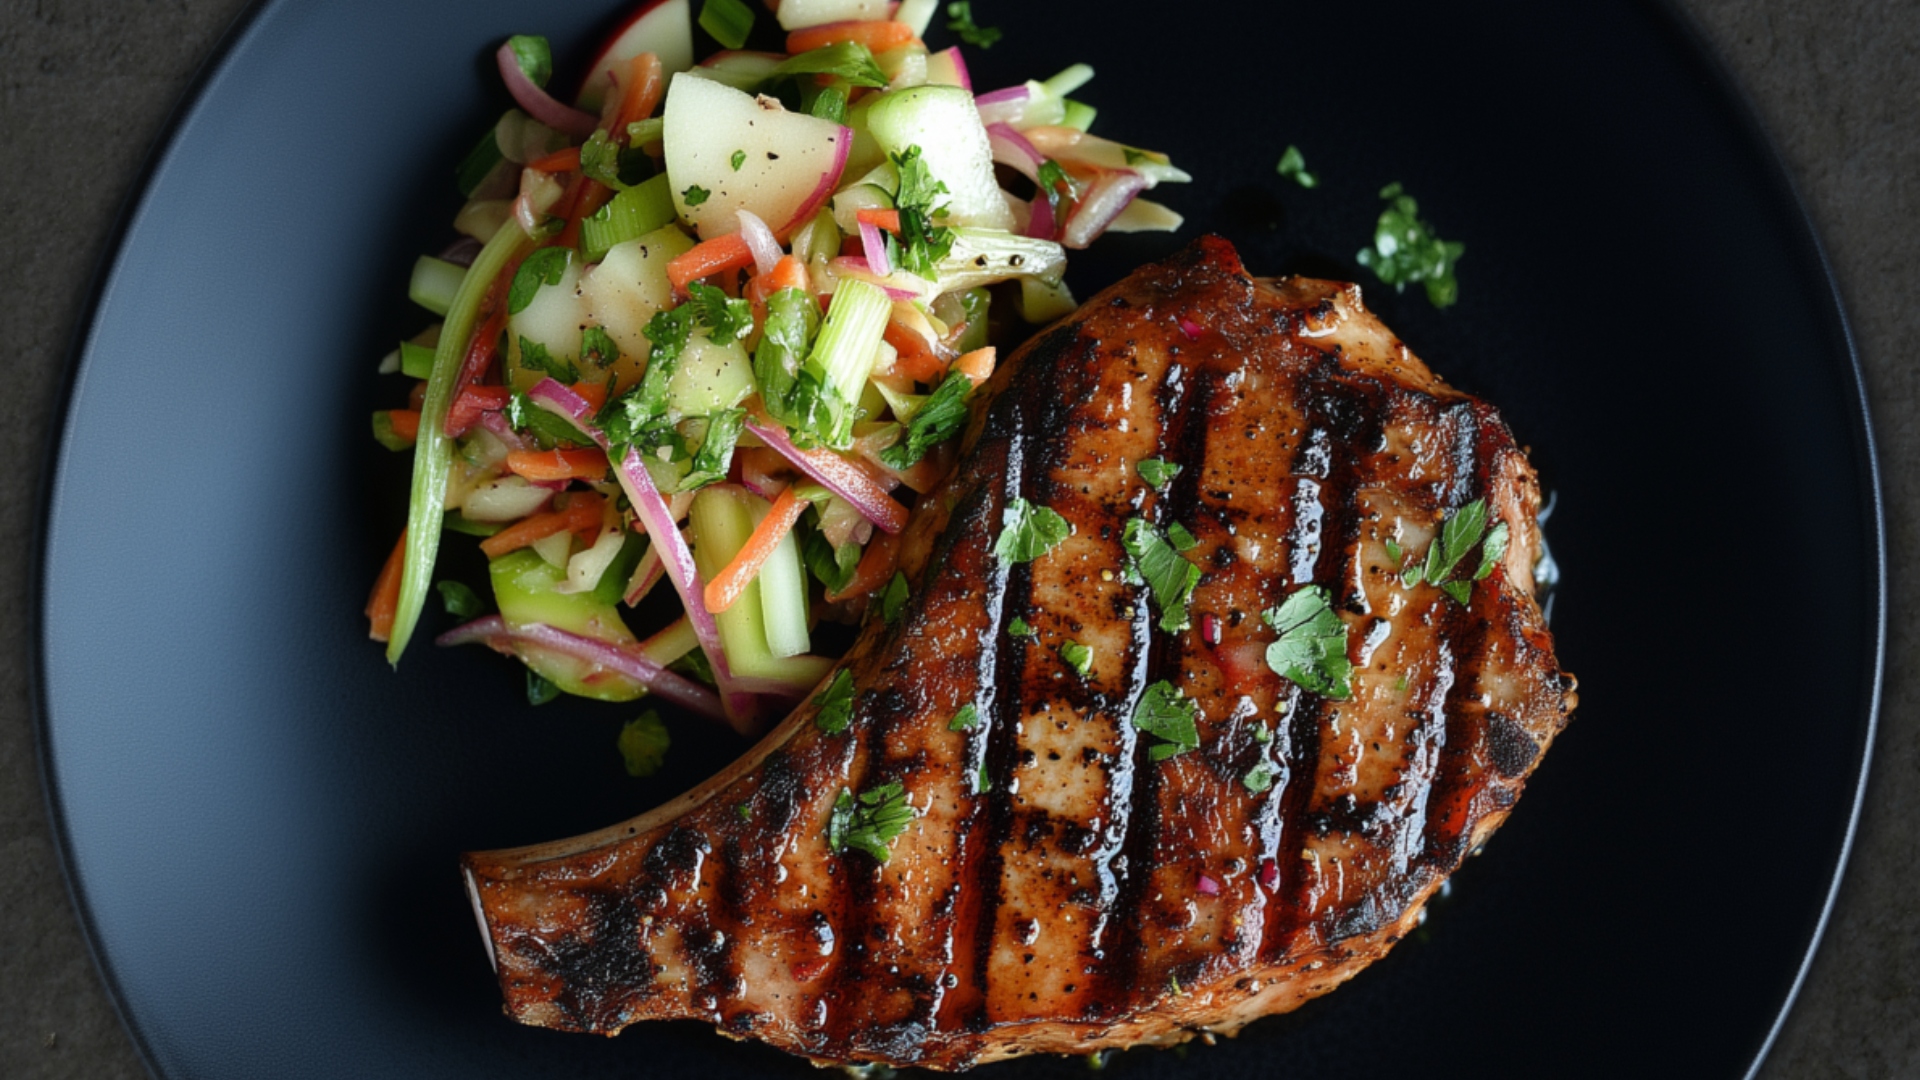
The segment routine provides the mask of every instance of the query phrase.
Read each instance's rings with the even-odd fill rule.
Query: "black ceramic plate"
[[[1566,575],[1554,615],[1562,661],[1582,678],[1582,708],[1486,856],[1466,866],[1424,932],[1335,994],[1218,1046],[1121,1056],[1122,1075],[1380,1077],[1415,1065],[1427,1077],[1737,1077],[1751,1069],[1790,998],[1844,856],[1873,724],[1881,629],[1881,544],[1869,434],[1842,313],[1803,214],[1742,103],[1662,7],[1624,2],[1300,4],[986,3],[975,6],[1008,37],[973,63],[983,89],[1086,59],[1102,73],[1082,96],[1102,109],[1097,131],[1170,151],[1198,182],[1159,193],[1189,217],[1183,237],[1113,237],[1074,265],[1082,296],[1205,229],[1234,239],[1255,271],[1355,276],[1385,320],[1447,378],[1500,404],[1560,501],[1548,532]],[[142,1051],[165,1078],[812,1076],[804,1063],[688,1025],[653,1026],[610,1041],[523,1028],[505,1020],[455,874],[456,852],[560,837],[625,818],[717,767],[739,747],[683,732],[668,779],[628,780],[612,744],[627,707],[523,705],[519,670],[487,653],[416,646],[396,676],[366,639],[360,606],[401,519],[401,464],[366,438],[366,416],[401,392],[371,367],[420,317],[403,300],[413,256],[442,246],[454,208],[449,167],[505,103],[488,55],[509,32],[543,32],[575,63],[617,15],[617,0],[535,4],[517,0],[267,2],[237,31],[181,116],[127,221],[80,346],[44,514],[40,684],[46,774],[75,893],[100,963]],[[1402,181],[1443,234],[1467,243],[1455,309],[1381,287],[1354,264],[1388,181]],[[1300,145],[1323,185],[1302,191],[1273,172],[1284,145]],[[1080,1062],[1041,1059],[992,1069],[1006,1077],[1079,1074]]]

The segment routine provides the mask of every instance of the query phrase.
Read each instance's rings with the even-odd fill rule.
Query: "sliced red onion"
[[[741,237],[752,253],[755,260],[757,273],[763,275],[771,273],[783,255],[782,247],[762,218],[743,208],[737,211]]]
[[[573,137],[583,139],[591,135],[598,125],[597,117],[560,103],[531,81],[521,69],[510,43],[503,43],[496,55],[499,70],[512,96],[527,113],[544,123]]]
[[[898,534],[905,528],[907,515],[906,509],[886,494],[863,469],[830,450],[800,451],[792,442],[783,429],[750,418],[745,425],[769,447],[790,461],[803,473],[855,507],[865,518],[889,533]]]
[[[1025,116],[1031,96],[1029,85],[1022,85],[975,96],[974,103],[985,125],[1004,122],[1009,123],[1016,122]]]
[[[637,606],[651,591],[665,575],[663,564],[659,556],[655,545],[649,544],[648,550],[642,557],[630,579],[623,601],[629,606]]]
[[[975,95],[975,106],[993,105],[1011,102],[1024,102],[1030,98],[1032,92],[1027,84],[1017,86]]]
[[[744,735],[756,732],[758,708],[753,696],[735,690],[715,620],[704,602],[704,586],[691,552],[676,526],[672,509],[658,491],[637,450],[630,446],[615,472],[662,561],[665,573],[679,594],[688,617],[714,671],[730,723]],[[570,421],[574,426],[604,449],[611,449],[605,435],[591,422],[592,408],[583,398],[551,378],[544,378],[527,395],[536,404]]]
[[[1003,121],[987,126],[987,131],[995,162],[1012,167],[1037,183],[1039,170],[1046,158],[1028,138]]]
[[[1201,874],[1197,882],[1197,889],[1202,895],[1211,896],[1217,896],[1220,891],[1219,883],[1209,876]]]
[[[1262,887],[1271,890],[1278,886],[1279,878],[1279,873],[1276,859],[1269,858],[1262,861],[1259,871],[1258,881]]]
[[[1045,191],[1037,193],[1031,204],[1031,216],[1025,235],[1030,238],[1050,240],[1057,239],[1058,229],[1052,202]]]
[[[438,257],[444,261],[469,268],[483,246],[478,240],[471,237],[461,237],[444,249]]]
[[[502,412],[490,410],[481,412],[479,424],[508,447],[509,451],[521,451],[529,448],[527,443],[512,426],[510,422]]]
[[[1177,320],[1179,329],[1190,340],[1197,341],[1204,332],[1204,328],[1189,318],[1182,316]]]
[[[838,187],[848,161],[854,137],[853,129],[842,126],[837,137],[835,159],[823,174],[813,190],[800,204],[793,218],[775,233],[779,237],[789,237],[801,225],[812,220]]]
[[[973,84],[968,67],[959,46],[954,46],[944,51],[950,56],[957,76],[963,89],[971,93],[973,89]]]
[[[833,268],[837,271],[849,276],[855,276],[882,290],[891,300],[909,302],[921,299],[921,294],[913,290],[900,288],[889,284],[886,277],[875,273],[869,261],[865,257],[851,256],[840,256],[832,261]]]
[[[480,642],[501,651],[513,652],[516,645],[526,645],[587,662],[615,672],[646,687],[650,692],[710,719],[726,720],[718,694],[661,666],[629,649],[538,623],[514,627],[497,615],[476,620],[440,636],[435,643],[444,647]]]
[[[1061,241],[1067,248],[1082,249],[1087,248],[1147,185],[1139,174],[1127,170],[1105,171],[1095,180],[1082,197],[1076,210],[1063,231]]]
[[[872,272],[883,278],[891,275],[892,268],[884,240],[878,226],[866,221],[860,221],[858,225],[866,260]]]

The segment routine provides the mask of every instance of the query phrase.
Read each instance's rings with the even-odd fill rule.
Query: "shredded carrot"
[[[370,621],[370,639],[383,643],[388,642],[397,613],[406,545],[406,531],[403,529],[397,542],[377,578],[364,611]]]
[[[495,559],[557,533],[567,531],[579,533],[598,529],[602,519],[603,499],[595,494],[575,493],[564,509],[533,515],[482,541],[479,546],[489,559]]]
[[[753,277],[746,288],[746,294],[752,305],[757,322],[764,322],[766,301],[774,294],[789,288],[807,289],[809,283],[805,265],[792,255],[784,255],[772,270],[765,274]]]
[[[685,295],[689,283],[729,270],[737,270],[753,264],[753,254],[741,236],[736,233],[701,242],[668,263],[668,274],[677,295]]]
[[[419,411],[410,409],[396,409],[388,411],[389,424],[393,433],[397,438],[409,440],[417,439],[418,427],[421,415]]]
[[[468,386],[482,381],[492,367],[498,351],[498,341],[505,328],[508,315],[505,304],[497,304],[470,341],[455,383],[455,397]],[[510,280],[518,265],[502,274]]]
[[[859,222],[871,225],[897,235],[901,232],[900,211],[875,208],[857,210],[856,217]]]
[[[787,53],[794,55],[842,42],[856,42],[876,54],[920,41],[908,24],[890,20],[864,21],[851,20],[826,24],[794,31],[787,38]]]
[[[885,532],[876,531],[866,548],[852,578],[845,589],[825,596],[830,603],[868,594],[886,584],[896,571],[899,537]]]
[[[507,457],[505,463],[509,471],[531,480],[544,482],[578,479],[598,479],[605,475],[608,465],[605,453],[597,447],[563,449],[557,447],[549,451],[529,450],[512,452]]]
[[[755,528],[749,539],[728,565],[706,585],[704,599],[709,611],[723,611],[732,606],[746,590],[781,541],[788,533],[809,504],[796,498],[793,487],[789,487],[779,495],[769,512]]]
[[[995,367],[997,358],[996,347],[989,346],[964,354],[955,361],[953,366],[968,377],[976,388],[986,381],[991,375]]]
[[[445,432],[448,438],[457,438],[466,433],[479,421],[482,413],[506,408],[512,396],[508,388],[501,386],[468,386],[461,391],[451,404],[445,424]]]
[[[596,414],[604,408],[607,394],[607,386],[603,383],[595,383],[582,380],[571,385],[570,390],[585,401]]]
[[[540,157],[529,163],[527,167],[540,172],[554,174],[578,171],[581,166],[580,147],[568,147]]]
[[[936,382],[945,376],[946,367],[934,353],[925,339],[916,331],[898,322],[888,322],[884,332],[884,340],[896,350],[893,372],[921,382]]]
[[[610,133],[616,140],[624,140],[628,125],[651,115],[660,99],[663,79],[663,68],[656,54],[643,52],[629,61],[628,78],[620,107],[616,114]]]

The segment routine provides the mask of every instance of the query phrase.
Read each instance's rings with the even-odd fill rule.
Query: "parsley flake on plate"
[[[881,863],[889,861],[891,845],[904,831],[918,813],[907,801],[903,783],[896,781],[857,795],[844,787],[833,805],[828,824],[828,843],[832,851],[839,853],[850,847],[864,851]]]
[[[957,712],[948,725],[950,731],[971,731],[979,727],[981,722],[977,707],[972,703],[968,703]]]
[[[617,739],[617,745],[623,756],[626,770],[630,776],[643,777],[654,775],[662,766],[671,742],[669,731],[655,711],[648,710],[624,725]]]
[[[1423,283],[1429,300],[1437,308],[1446,308],[1458,300],[1458,287],[1453,268],[1464,252],[1464,243],[1440,240],[1434,233],[1431,225],[1418,218],[1418,203],[1396,182],[1381,190],[1380,197],[1390,202],[1377,221],[1372,246],[1359,251],[1355,258],[1361,265],[1372,268],[1381,281],[1403,291],[1407,284]]]
[[[1262,619],[1281,636],[1267,648],[1266,663],[1277,674],[1314,693],[1336,700],[1350,698],[1353,667],[1347,655],[1347,626],[1332,608],[1325,588],[1315,585],[1298,590],[1277,608],[1262,612]]]
[[[946,9],[949,20],[945,28],[957,34],[964,43],[985,49],[990,48],[1002,38],[1003,33],[999,28],[978,26],[972,14],[970,0],[958,0],[948,4]]]
[[[1159,459],[1148,458],[1136,463],[1136,470],[1141,478],[1151,487],[1157,490],[1162,489],[1182,471],[1182,467]]]
[[[1023,618],[1016,616],[1008,623],[1007,632],[1010,636],[1021,637],[1037,637],[1037,633]]]
[[[1272,764],[1262,761],[1253,766],[1242,778],[1243,785],[1250,793],[1259,794],[1268,791],[1273,785],[1275,770]]]
[[[995,553],[1002,561],[1013,564],[1029,562],[1045,554],[1066,538],[1071,532],[1070,524],[1060,515],[1048,507],[1034,505],[1023,498],[1013,498],[1003,512],[1003,530],[995,546]]]
[[[813,699],[813,703],[818,709],[814,722],[820,730],[829,734],[837,734],[846,730],[851,720],[855,696],[852,676],[849,671],[843,668],[835,676],[826,689]]]
[[[1145,519],[1135,518],[1127,521],[1122,540],[1130,560],[1130,569],[1148,586],[1161,613],[1160,628],[1175,633],[1189,626],[1188,603],[1202,575],[1201,568],[1181,555],[1169,541]]]
[[[1091,647],[1070,639],[1059,647],[1059,653],[1062,660],[1082,676],[1089,675],[1093,662],[1093,651]]]
[[[1296,145],[1288,144],[1277,165],[1277,172],[1281,177],[1291,179],[1302,188],[1311,189],[1317,186],[1319,182],[1317,177],[1306,170],[1303,154]]]
[[[1186,697],[1170,682],[1161,680],[1147,687],[1131,718],[1132,725],[1162,741],[1151,748],[1150,756],[1153,761],[1159,761],[1199,747],[1199,739],[1196,723],[1200,710],[1198,703]]]

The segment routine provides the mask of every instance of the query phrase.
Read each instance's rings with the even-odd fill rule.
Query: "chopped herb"
[[[744,802],[736,805],[735,812],[737,817],[741,820],[747,822],[751,822],[754,816],[751,804]]]
[[[1395,687],[1396,692],[1404,693],[1408,689],[1409,683],[1408,677],[1403,673],[1396,682]]]
[[[930,449],[959,433],[969,418],[967,402],[973,388],[972,381],[963,373],[955,371],[949,374],[913,415],[908,425],[905,438],[881,451],[881,461],[891,468],[903,471],[917,465]]]
[[[668,666],[668,669],[709,687],[715,687],[717,683],[710,661],[702,649],[695,648]]]
[[[1059,653],[1062,659],[1080,675],[1085,676],[1090,672],[1093,661],[1093,651],[1091,647],[1070,639],[1060,646]]]
[[[1318,178],[1306,169],[1303,155],[1296,145],[1289,144],[1281,156],[1277,168],[1278,174],[1282,177],[1291,179],[1303,188],[1311,189],[1318,186]]]
[[[622,146],[611,139],[603,128],[593,132],[580,148],[580,171],[584,177],[594,180],[617,191],[626,190],[630,185],[622,178]]]
[[[1002,38],[1003,34],[1000,29],[992,27],[981,27],[975,23],[971,10],[971,0],[959,0],[948,4],[946,9],[949,20],[945,29],[958,35],[964,43],[986,49],[990,48]]]
[[[909,586],[903,573],[897,571],[885,589],[881,597],[881,612],[883,621],[888,624],[895,623],[909,598]]]
[[[460,618],[469,619],[476,617],[484,610],[484,605],[474,591],[463,583],[449,580],[437,582],[436,587],[442,598],[446,611],[450,614]]]
[[[527,675],[527,698],[530,705],[539,706],[550,702],[558,698],[561,692],[557,685],[528,668]]]
[[[1262,761],[1258,763],[1243,776],[1242,783],[1249,792],[1257,794],[1265,792],[1272,787],[1274,779],[1274,768],[1270,763]]]
[[[987,793],[993,789],[987,764],[983,761],[976,773],[973,793],[977,795]]]
[[[783,289],[768,299],[761,343],[755,351],[753,365],[755,380],[769,414],[793,431],[796,442],[804,448],[824,441],[836,418],[849,408],[818,366],[809,362],[822,319],[816,298],[802,288]]]
[[[1189,626],[1188,603],[1202,575],[1201,568],[1185,558],[1145,519],[1135,518],[1127,522],[1123,535],[1123,545],[1130,558],[1130,570],[1150,588],[1156,604],[1161,611],[1160,628],[1168,632],[1179,632]]]
[[[544,88],[552,76],[551,50],[548,42],[543,36],[515,35],[509,38],[508,44],[522,73],[536,86]]]
[[[1411,588],[1419,583],[1422,577],[1423,571],[1421,566],[1414,564],[1404,568],[1400,576],[1402,585],[1407,588]]]
[[[1265,745],[1271,742],[1273,737],[1272,731],[1264,726],[1255,726],[1252,732],[1252,736],[1256,743]]]
[[[508,301],[509,314],[517,314],[526,309],[541,286],[558,284],[564,275],[574,251],[566,247],[543,247],[535,250],[522,261],[509,288]]]
[[[1177,522],[1169,524],[1167,532],[1169,541],[1176,550],[1182,553],[1189,552],[1198,546],[1198,542],[1188,530]]]
[[[1037,182],[1040,189],[1045,193],[1051,208],[1057,231],[1060,223],[1065,221],[1080,196],[1080,184],[1060,166],[1057,161],[1046,159],[1037,169]]]
[[[650,709],[624,725],[618,737],[618,746],[624,758],[626,770],[630,776],[643,777],[654,775],[662,766],[671,742],[669,731],[656,712]]]
[[[712,193],[699,185],[695,184],[689,187],[682,192],[683,199],[689,207],[698,206],[706,202]]]
[[[1332,609],[1325,589],[1315,584],[1296,591],[1277,608],[1262,612],[1262,619],[1281,636],[1266,649],[1266,662],[1274,672],[1308,690],[1328,698],[1345,699],[1351,695],[1352,664],[1347,656],[1347,626]]]
[[[847,91],[844,85],[836,81],[836,83],[820,88],[808,110],[809,115],[838,124],[845,122],[848,99]]]
[[[582,446],[587,445],[588,439],[567,420],[535,404],[524,394],[516,392],[510,397],[506,415],[511,425],[517,430],[531,430],[543,445],[555,445],[562,444]]]
[[[1438,585],[1445,581],[1464,557],[1481,539],[1487,525],[1487,508],[1483,499],[1477,499],[1456,510],[1445,519],[1438,541],[1429,546],[1424,572],[1427,583]]]
[[[962,732],[974,730],[980,726],[980,717],[977,707],[971,702],[962,707],[950,721],[948,726],[950,731]]]
[[[595,420],[611,443],[609,458],[616,461],[623,457],[625,446],[636,445],[647,448],[670,444],[677,435],[664,421],[667,408],[667,389],[681,354],[690,342],[695,322],[695,306],[688,304],[655,313],[643,332],[653,345],[643,378],[617,398],[610,398]]]
[[[1003,561],[1012,564],[1029,562],[1045,554],[1066,538],[1072,532],[1068,522],[1056,512],[1044,506],[1038,507],[1021,498],[1013,498],[1003,512],[1003,530],[995,546],[995,555]]]
[[[730,161],[732,170],[738,172],[743,165],[747,156],[745,150],[736,150],[731,157]]]
[[[745,409],[718,409],[706,417],[704,434],[697,451],[693,454],[687,475],[680,480],[679,492],[691,491],[727,479],[735,446],[743,429]]]
[[[826,689],[812,701],[818,710],[815,719],[816,727],[829,734],[837,734],[846,730],[851,720],[854,702],[854,689],[852,675],[844,668],[839,671]]]
[[[1394,539],[1387,539],[1384,543],[1385,550],[1389,560],[1397,566],[1403,562],[1404,551]]]
[[[1433,232],[1430,224],[1419,219],[1417,202],[1396,182],[1381,190],[1380,197],[1390,202],[1377,221],[1372,247],[1360,250],[1355,259],[1362,265],[1372,268],[1381,281],[1403,292],[1406,284],[1423,283],[1429,300],[1436,308],[1446,308],[1457,301],[1458,287],[1453,268],[1464,252],[1464,244],[1440,240]]]
[[[541,372],[564,384],[580,382],[580,374],[576,366],[569,362],[555,358],[545,346],[522,335],[519,339],[521,366],[527,370]]]
[[[1008,625],[1007,632],[1010,636],[1019,637],[1037,637],[1037,632],[1023,618],[1015,616]]]
[[[1148,686],[1130,720],[1135,727],[1163,741],[1151,747],[1150,758],[1159,761],[1199,747],[1199,740],[1196,723],[1200,710],[1198,703],[1186,697],[1169,682],[1162,680]]]
[[[930,281],[938,280],[937,264],[950,254],[956,236],[950,228],[936,226],[933,221],[947,212],[947,203],[938,201],[938,196],[949,193],[946,185],[934,179],[921,159],[921,147],[909,146],[904,153],[889,155],[899,177],[896,205],[900,223],[899,245],[897,265]]]
[[[1443,592],[1463,606],[1468,606],[1471,600],[1472,582],[1455,580],[1443,583],[1439,586]]]
[[[1475,581],[1482,580],[1489,576],[1494,568],[1504,556],[1509,538],[1509,526],[1503,521],[1493,527],[1484,540],[1481,564],[1473,576]]]
[[[740,0],[705,0],[698,18],[699,25],[711,35],[726,49],[735,50],[743,48],[755,21],[754,11]]]
[[[620,357],[620,350],[609,334],[602,327],[590,326],[583,329],[581,351],[582,359],[589,361],[597,366],[604,367],[618,361]]]
[[[1151,487],[1157,490],[1162,489],[1182,471],[1182,467],[1159,459],[1148,458],[1136,463],[1136,470],[1142,479]]]
[[[918,812],[907,801],[903,784],[897,780],[856,796],[844,787],[833,805],[828,824],[828,842],[831,850],[838,854],[851,846],[864,851],[881,863],[889,861],[891,843],[904,832]]]
[[[690,301],[696,312],[699,323],[710,330],[710,339],[716,342],[744,339],[752,333],[753,319],[750,302],[744,299],[729,298],[721,289],[698,282],[690,282],[688,288]]]
[[[888,79],[878,66],[871,51],[857,42],[845,41],[795,55],[777,65],[769,74],[768,82],[800,75],[823,75],[846,81],[852,87],[881,88],[888,85]]]
[[[829,592],[838,592],[846,588],[851,581],[862,555],[862,548],[857,544],[849,542],[836,548],[815,529],[807,532],[801,543],[802,557],[813,574]]]

